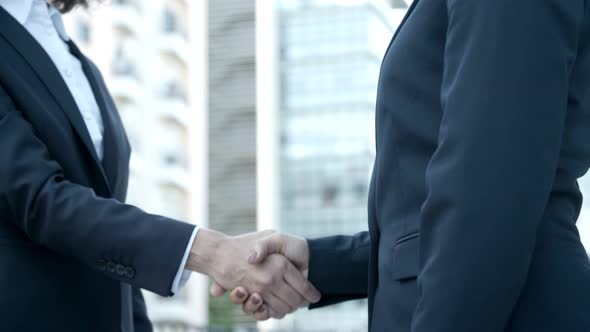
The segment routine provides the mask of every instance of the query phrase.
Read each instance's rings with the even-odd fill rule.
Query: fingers
[[[282,248],[283,244],[280,235],[272,235],[257,241],[252,250],[248,259],[249,262],[253,264],[258,264],[265,260],[269,255],[276,254],[282,254]]]
[[[293,311],[290,305],[275,295],[271,293],[264,295],[264,299],[266,304],[267,309],[271,309],[276,314],[272,317],[283,318],[287,314]]]
[[[244,287],[237,287],[231,292],[230,297],[231,302],[239,305],[245,303],[248,298],[248,293]]]
[[[321,298],[321,294],[303,275],[300,271],[291,264],[289,264],[286,272],[284,277],[287,283],[291,286],[306,300],[311,303],[317,303]],[[298,306],[301,306],[301,302]]]
[[[258,320],[259,321],[264,321],[269,319],[270,317],[271,319],[271,312],[267,305],[263,304],[253,315],[254,319]]]
[[[246,314],[251,315],[257,312],[264,305],[263,302],[262,297],[257,293],[253,293],[243,305],[242,307],[242,311]]]
[[[284,302],[290,306],[289,311],[284,313],[286,314],[290,313],[301,307],[305,299],[299,294],[297,290],[293,289],[293,287],[284,280],[273,292],[275,296],[276,296]]]
[[[224,295],[226,291],[221,285],[216,282],[215,282],[211,285],[210,290],[210,292],[211,296],[215,297],[219,297]]]
[[[283,256],[277,255],[272,255],[262,266],[272,271],[272,277],[266,280],[269,280],[261,293],[268,307],[275,313],[270,315],[279,318],[296,310],[306,301],[300,293],[304,291],[308,292],[310,288],[306,288],[300,292],[296,289],[285,279],[288,274],[289,278],[294,280],[294,284],[298,282],[304,287],[308,287],[304,281],[297,279],[297,273],[302,278],[302,274],[287,260]],[[314,293],[312,295],[313,300],[316,300]]]

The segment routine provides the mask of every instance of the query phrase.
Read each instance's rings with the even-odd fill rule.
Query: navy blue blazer
[[[81,61],[101,110],[104,123],[104,160],[99,161],[79,110],[60,74],[47,54],[28,32],[4,10],[0,10],[0,331],[69,331],[73,332],[136,331],[151,331],[140,287],[162,295],[170,295],[171,286],[194,226],[162,217],[148,214],[135,207],[124,204],[128,184],[130,148],[124,129],[113,102],[97,68],[70,42],[70,49]]]
[[[355,298],[369,297],[370,327],[372,331],[453,332],[520,331],[525,332],[590,331],[590,265],[576,227],[582,201],[577,181],[590,166],[590,0],[415,0],[393,39],[382,63],[376,113],[376,155],[369,201],[369,232],[351,236],[337,236],[310,241],[310,279],[325,295],[319,306]]]

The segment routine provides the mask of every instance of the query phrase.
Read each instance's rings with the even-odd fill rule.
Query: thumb
[[[219,297],[224,295],[226,291],[219,283],[215,282],[214,281],[210,288],[210,292],[211,296],[215,297]]]
[[[280,236],[275,235],[267,237],[257,241],[254,246],[252,250],[248,259],[249,263],[254,264],[258,264],[262,262],[269,256],[273,254],[281,254],[283,251],[283,242]]]

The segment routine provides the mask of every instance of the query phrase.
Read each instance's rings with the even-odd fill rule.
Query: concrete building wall
[[[205,26],[194,25],[194,18],[198,17],[197,4],[188,0],[115,0],[108,3],[98,4],[87,10],[79,10],[66,16],[66,26],[70,35],[90,58],[98,65],[115,100],[132,145],[131,169],[128,202],[151,212],[202,225],[207,219],[204,188],[206,158],[198,155],[202,149],[204,136],[200,135],[204,128],[201,121],[206,113],[205,92],[203,81],[206,77],[203,51],[195,53],[195,42],[203,49]],[[194,274],[186,287],[174,298],[163,298],[148,292],[144,292],[150,316],[154,322],[158,331],[165,331],[170,326],[185,327],[184,331],[207,324],[207,280]]]

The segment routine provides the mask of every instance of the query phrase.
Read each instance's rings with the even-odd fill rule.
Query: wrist
[[[229,238],[222,233],[216,231],[205,229],[200,229],[192,246],[190,252],[186,267],[190,270],[196,272],[210,276],[215,273],[216,267],[219,267],[219,252],[224,242]]]

